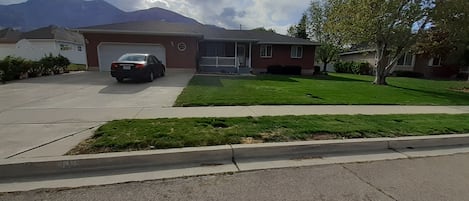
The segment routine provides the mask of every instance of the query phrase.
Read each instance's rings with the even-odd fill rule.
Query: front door
[[[245,49],[246,49],[245,45],[242,45],[238,44],[237,49],[237,55],[239,63],[240,66],[238,67],[246,67],[246,53]]]

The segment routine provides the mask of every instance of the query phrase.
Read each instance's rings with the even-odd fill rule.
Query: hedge
[[[365,75],[369,75],[372,73],[371,70],[370,64],[366,62],[357,62],[352,61],[348,62],[337,62],[334,64],[334,68],[336,72],[341,73],[349,73]]]
[[[393,74],[394,76],[398,77],[402,77],[419,78],[424,77],[424,74],[418,72],[408,71],[394,71]]]
[[[18,57],[8,56],[1,60],[0,61],[0,80],[4,83],[7,81],[29,77],[35,77],[43,75],[58,74],[65,72],[68,65],[70,65],[70,61],[65,57],[61,55],[55,56],[51,54],[45,56],[38,61],[34,61],[28,60]]]
[[[292,75],[301,75],[302,68],[300,67],[302,66],[295,66],[289,65],[285,66],[277,65],[272,65],[267,67],[267,73],[272,74]]]

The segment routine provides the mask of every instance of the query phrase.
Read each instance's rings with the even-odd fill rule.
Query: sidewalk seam
[[[146,107],[141,107],[139,111],[131,118],[135,119],[145,108]]]
[[[96,125],[73,133],[59,138],[53,140],[39,145],[25,150],[19,152],[9,156],[5,157],[5,159],[9,159],[22,154],[32,151],[45,146],[62,140],[76,135],[86,131],[91,130],[99,126],[100,125]]]
[[[231,151],[232,155],[232,161],[235,166],[239,172],[240,171],[241,171],[236,161],[235,155],[235,151],[232,145],[231,144],[229,145],[232,152]]]
[[[348,168],[343,164],[340,165],[340,166],[349,172],[356,177],[361,181],[365,183],[371,187],[375,189],[391,199],[395,201],[398,201],[398,199],[394,198],[394,197],[383,190],[375,186],[371,183],[362,178],[355,172]]]

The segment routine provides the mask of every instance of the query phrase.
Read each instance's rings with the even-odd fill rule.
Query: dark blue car
[[[134,53],[130,54],[125,54],[118,59],[118,61],[113,62],[111,66],[111,76],[116,78],[117,82],[123,82],[127,78],[135,80],[142,80],[152,82],[155,78],[164,76],[165,74],[166,68],[162,62],[155,56],[150,54],[145,54]]]

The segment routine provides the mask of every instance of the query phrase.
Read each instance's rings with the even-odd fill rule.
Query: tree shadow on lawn
[[[367,80],[352,78],[345,77],[333,75],[328,74],[330,75],[326,75],[310,76],[302,76],[302,78],[310,78],[315,80],[319,80],[336,81],[343,81],[348,82],[346,81],[355,82],[364,82],[372,84],[372,82],[371,80]]]
[[[423,90],[419,89],[415,89],[393,85],[387,85],[390,87],[411,91],[427,94],[434,97],[443,97],[448,100],[451,104],[462,105],[469,105],[469,94],[462,92],[451,91],[450,89],[447,89],[448,93],[433,91]]]
[[[211,76],[199,75],[195,77],[191,81],[189,85],[196,86],[217,87],[223,87],[223,85],[222,80],[243,81],[267,81],[286,82],[290,82],[294,83],[299,81],[293,79],[291,78],[295,78],[291,76],[279,75],[268,75],[246,76],[228,76],[224,75],[216,76]],[[302,76],[297,76],[300,77]]]

